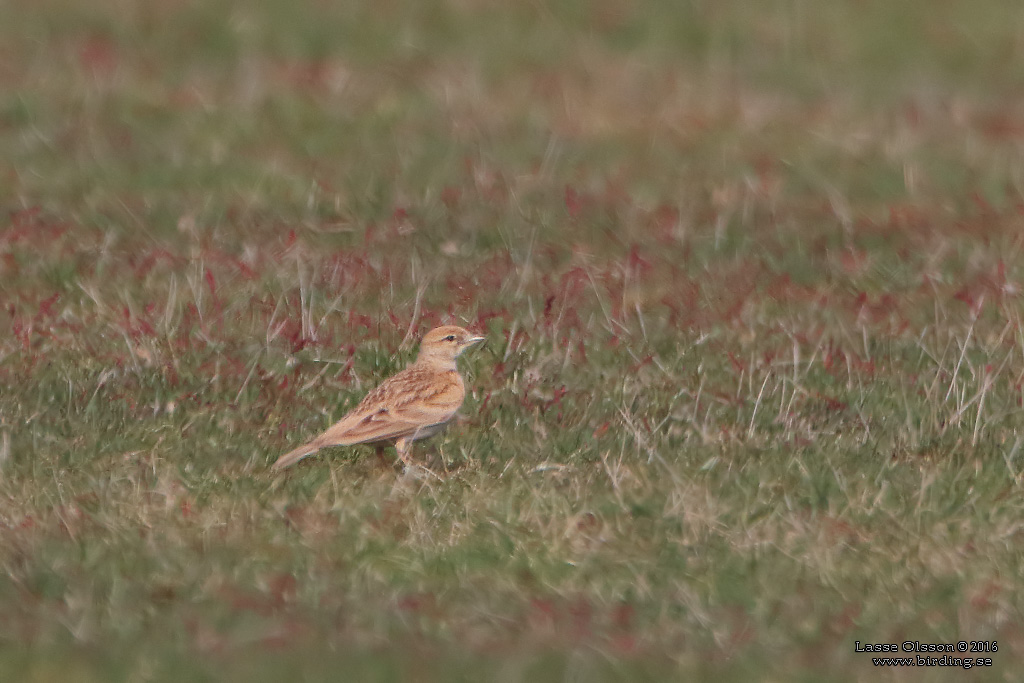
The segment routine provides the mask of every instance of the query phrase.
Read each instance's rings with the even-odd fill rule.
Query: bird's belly
[[[425,426],[418,429],[406,439],[412,441],[424,439],[432,436],[444,430],[448,423],[447,421],[431,425]]]

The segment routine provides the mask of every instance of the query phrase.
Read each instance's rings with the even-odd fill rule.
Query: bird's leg
[[[385,455],[385,449],[383,445],[379,444],[375,446],[375,453],[377,458],[380,465],[386,467],[390,466],[390,462],[388,461]]]
[[[412,442],[405,438],[399,438],[395,444],[398,456],[406,466],[414,466],[409,456]]]
[[[403,479],[421,479],[426,475],[432,476],[439,481],[444,481],[443,478],[434,472],[428,467],[413,462],[410,456],[411,448],[413,441],[409,439],[403,438],[397,440],[395,445],[400,459],[404,465],[404,470]]]

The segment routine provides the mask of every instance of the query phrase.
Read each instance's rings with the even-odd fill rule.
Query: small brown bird
[[[402,461],[407,464],[411,442],[431,436],[441,431],[454,416],[466,396],[464,383],[457,370],[456,359],[463,351],[485,339],[457,326],[442,326],[429,331],[422,340],[417,360],[407,368],[387,379],[365,396],[355,408],[322,434],[311,441],[281,456],[273,465],[274,470],[284,469],[327,446],[374,444],[380,453],[386,443],[394,443]]]

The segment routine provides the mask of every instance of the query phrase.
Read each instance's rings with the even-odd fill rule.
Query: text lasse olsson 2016
[[[951,652],[998,652],[998,641],[960,641],[956,643],[923,643],[919,641],[912,641],[908,640],[899,645],[895,643],[861,643],[861,641],[855,641],[855,652]]]

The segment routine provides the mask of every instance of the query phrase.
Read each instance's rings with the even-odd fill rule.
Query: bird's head
[[[485,337],[472,335],[469,331],[457,326],[441,326],[430,331],[425,335],[421,343],[419,354],[419,361],[427,360],[440,361],[446,363],[452,363],[466,349],[480,342],[484,341]]]

